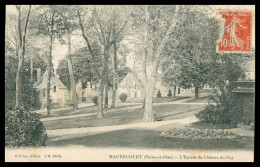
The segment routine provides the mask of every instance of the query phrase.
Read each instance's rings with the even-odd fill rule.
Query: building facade
[[[142,82],[132,73],[128,73],[120,83],[119,82],[118,89],[118,96],[123,93],[127,94],[128,98],[129,99],[140,98],[144,98],[144,87]]]
[[[50,97],[52,106],[54,104],[55,104],[60,107],[62,107],[66,106],[66,104],[70,99],[69,91],[67,88],[60,80],[57,76],[53,74],[51,77],[50,82]],[[47,98],[46,93],[47,95],[47,71],[45,71],[43,75],[41,77],[38,84],[34,87],[40,91],[40,98],[39,98],[42,104],[40,109],[44,109],[46,106]]]

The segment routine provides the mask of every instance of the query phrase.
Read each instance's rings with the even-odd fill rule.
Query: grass
[[[79,111],[75,112],[73,112],[69,115],[83,114],[87,113],[91,113],[96,112],[97,106],[91,106],[93,107],[86,109],[88,110],[87,112],[85,108],[85,110],[82,110],[78,112]],[[115,110],[122,109],[130,107],[137,106],[136,104],[128,104],[124,105],[116,106],[116,108],[112,109],[110,108],[104,109],[104,112],[106,112],[111,110]]]
[[[117,147],[140,148],[145,148],[150,149],[154,148],[167,149],[192,149],[219,150],[231,150],[229,149],[235,150],[240,149],[249,150],[253,150],[253,137],[243,137],[238,140],[214,140],[210,141],[202,140],[196,140],[192,141],[187,139],[176,139],[161,137],[160,135],[161,131],[147,130],[138,130],[128,129],[126,130],[121,130],[99,134],[81,137],[76,137],[72,139],[65,139],[57,141],[52,141],[51,138],[46,141],[47,146],[54,146],[56,147],[61,146],[76,145],[80,145],[90,147]]]
[[[140,108],[134,109],[120,108],[122,109],[116,109],[112,112],[108,112],[104,111],[104,118],[102,119],[96,119],[96,115],[82,117],[65,119],[59,120],[45,121],[43,122],[47,130],[48,129],[65,129],[69,128],[92,127],[107,126],[127,124],[133,123],[137,123],[142,121],[143,113],[143,109],[141,109],[141,105],[140,104]],[[157,114],[157,118],[161,120],[169,120],[188,117],[193,116],[196,112],[204,107],[205,106],[199,105],[193,105],[171,104],[165,104],[163,105],[155,105],[154,108]]]
[[[153,103],[163,103],[175,101],[185,99],[190,98],[190,96],[178,96],[174,97],[169,97],[171,98],[167,97],[163,97],[157,98],[158,97],[153,97]],[[134,100],[130,99],[132,100],[127,100],[127,102],[134,103],[143,103],[143,99],[136,99],[138,100],[132,99]]]
[[[92,113],[96,111],[96,107],[94,106],[86,106],[88,107],[83,107],[79,109],[76,109],[78,110],[72,108],[66,109],[62,109],[58,111],[52,112],[51,110],[51,115],[48,117],[56,117],[60,116],[73,115],[80,113],[80,112],[85,113]],[[42,115],[41,118],[47,118],[47,115]]]
[[[68,109],[62,109],[58,111],[52,112],[51,110],[51,115],[48,117],[55,117],[71,115],[83,114],[90,113],[95,113],[97,108],[97,106],[86,106],[88,107],[84,107],[77,109],[72,109],[74,108]],[[115,107],[117,108],[112,109],[110,108],[104,109],[104,112],[117,109],[121,109],[130,107],[137,106],[136,104],[133,104],[129,103],[131,104],[126,104]],[[42,115],[41,118],[47,118],[47,115]]]
[[[127,129],[123,130],[120,130],[84,136],[80,135],[74,135],[73,137],[57,139],[55,138],[48,138],[46,142],[46,146],[62,147],[72,145],[79,145],[89,147],[109,147],[118,148],[122,147],[133,148],[141,148],[150,149],[154,148],[159,149],[167,149],[172,150],[172,149],[217,150],[237,150],[241,149],[250,151],[254,149],[254,141],[253,137],[244,137],[235,140],[231,139],[208,140],[202,139],[193,140],[185,139],[167,138],[160,136],[162,130],[156,129],[152,130],[136,129]],[[47,130],[56,129],[78,128],[83,127],[96,127],[137,123],[142,121],[143,111],[140,104],[130,105],[126,104],[123,106],[118,106],[116,109],[103,111],[105,116],[103,119],[96,119],[96,115],[74,118],[64,119],[60,120],[46,121],[43,122]],[[170,120],[194,116],[195,113],[204,108],[204,105],[196,104],[191,104],[187,105],[183,104],[160,104],[153,107],[157,114],[158,121]],[[216,127],[213,125],[204,124],[200,122],[191,124],[191,126],[208,128],[229,128],[225,125],[220,125]],[[96,106],[90,106],[92,107],[87,107],[83,110],[78,112],[87,113],[91,112],[95,112]],[[136,106],[140,108],[129,109],[131,106]]]
[[[208,98],[210,97],[208,96],[203,96],[205,97],[201,97],[197,99],[193,98],[186,101],[188,103],[203,103],[214,102]]]

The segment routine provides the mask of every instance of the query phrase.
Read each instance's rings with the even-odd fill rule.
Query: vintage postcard
[[[249,5],[6,5],[5,44],[5,162],[12,162],[254,162],[255,106],[255,5]]]

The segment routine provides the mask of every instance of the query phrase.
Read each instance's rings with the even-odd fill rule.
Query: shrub
[[[23,83],[21,88],[22,90],[21,89],[22,95],[22,104],[24,108],[24,109],[29,110],[31,109],[33,104],[33,100],[34,96],[32,98],[33,93],[33,89],[30,84],[26,83]],[[24,82],[26,81],[21,81]]]
[[[98,96],[94,96],[92,99],[92,101],[96,106],[98,101]]]
[[[11,82],[6,82],[5,85],[5,108],[8,109],[12,109],[15,105],[16,99],[15,92],[16,86],[15,88],[15,83]]]
[[[108,97],[106,97],[105,100],[105,104],[108,104]]]
[[[227,98],[225,105],[228,110],[230,117],[230,122],[231,124],[235,124],[236,125],[242,121],[243,114],[242,99],[239,97],[233,97],[228,99]]]
[[[184,128],[179,128],[181,129],[175,128],[175,127],[165,132],[162,132],[161,135],[163,137],[168,137],[178,139],[186,139],[193,140],[202,139],[206,140],[225,139],[237,139],[241,138],[241,136],[232,132],[226,131],[228,130],[218,129],[199,129],[192,127],[187,126]]]
[[[82,102],[86,102],[86,97],[82,97]]]
[[[169,97],[173,96],[172,95],[171,91],[170,89],[167,95]]]
[[[161,97],[161,93],[159,89],[156,96],[159,98]]]
[[[205,122],[206,123],[221,124],[230,123],[230,116],[228,112],[227,112],[223,106],[219,106],[219,105],[216,106],[212,104],[207,104],[204,110],[201,111],[197,114],[195,114],[197,118],[201,121]]]
[[[127,98],[127,94],[123,93],[121,94],[120,94],[119,98],[121,102],[125,102]]]
[[[47,138],[47,135],[46,130],[43,124],[40,120],[40,114],[35,113],[31,113],[31,112],[20,107],[21,108],[15,108],[12,110],[5,110],[5,146],[12,147],[16,147],[41,146],[45,146],[45,142]]]
[[[220,124],[224,124],[224,123],[236,125],[240,122],[242,121],[243,112],[241,98],[237,97],[236,97],[232,94],[227,94],[225,98],[224,98],[220,96],[211,96],[210,99],[214,101],[217,104],[215,105],[208,103],[205,108],[205,109],[201,111],[197,114],[195,114],[198,119],[207,123]]]
[[[40,93],[41,92],[35,89],[33,89],[33,101],[32,108],[37,110],[41,108],[41,102],[39,97]]]

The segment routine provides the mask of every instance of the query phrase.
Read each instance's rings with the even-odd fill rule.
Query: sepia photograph
[[[5,20],[5,162],[254,162],[255,122],[255,5],[31,5],[27,5],[6,5]]]

